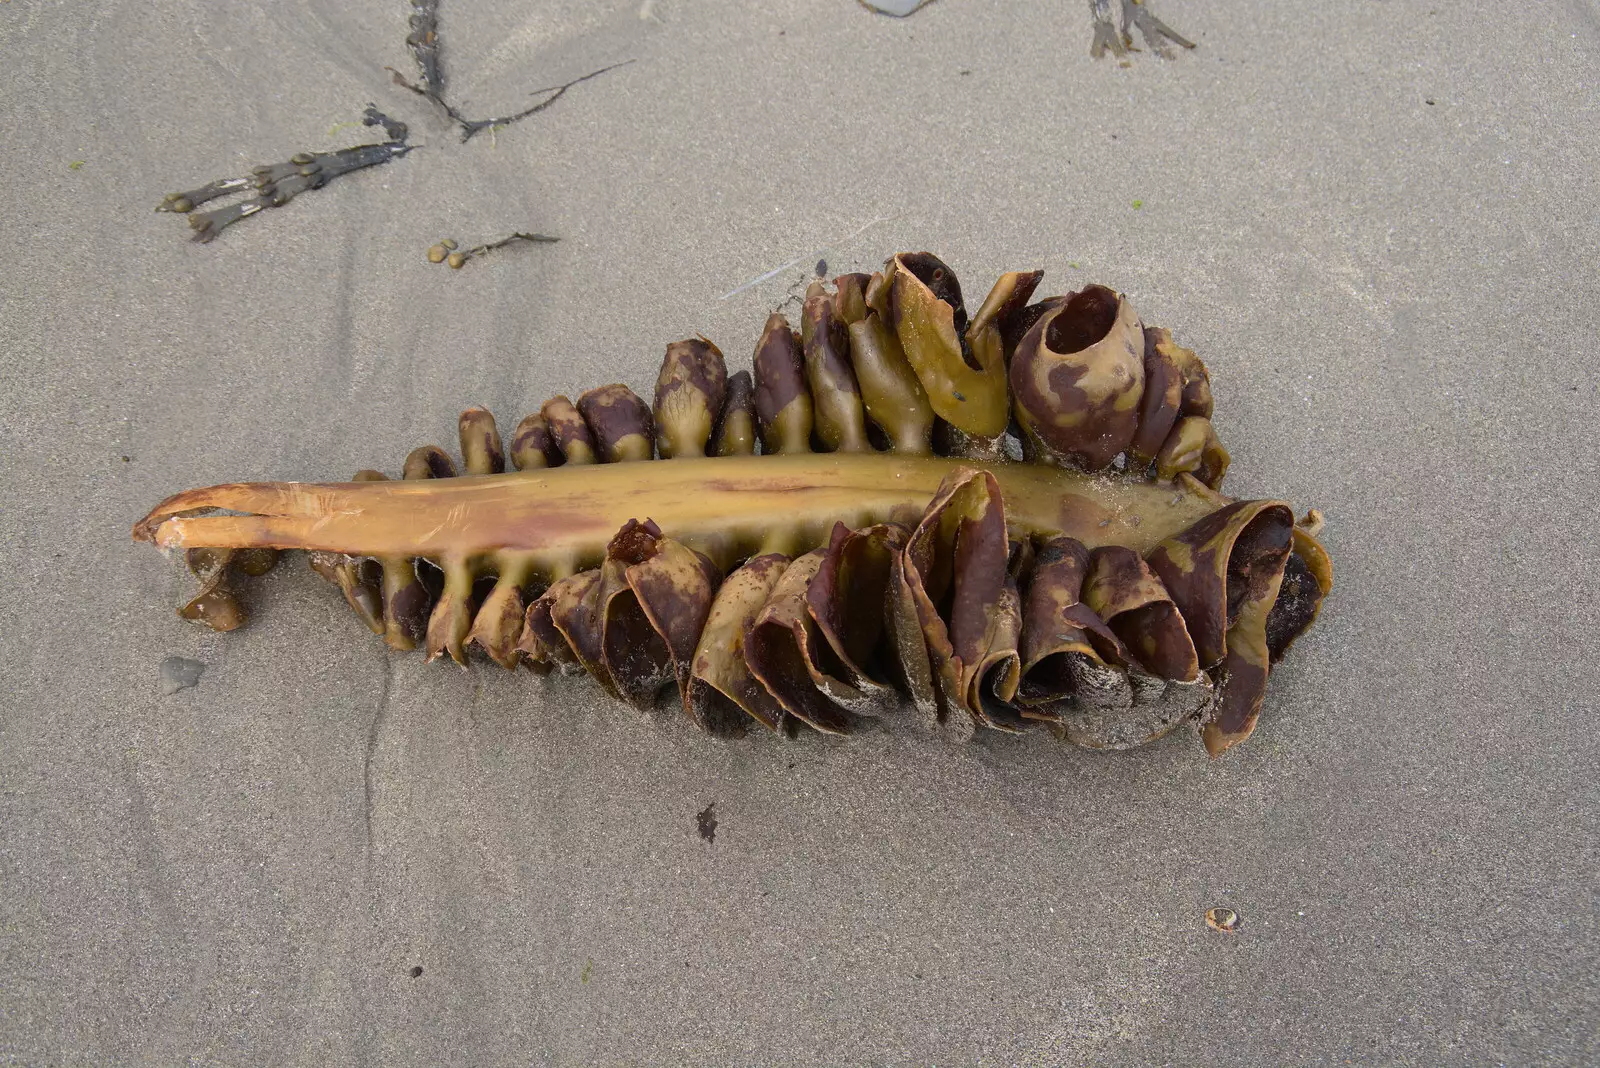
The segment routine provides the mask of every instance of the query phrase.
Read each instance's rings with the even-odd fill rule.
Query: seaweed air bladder
[[[1006,272],[971,315],[954,271],[934,254],[898,253],[879,271],[812,285],[795,324],[773,314],[754,343],[752,369],[729,372],[723,350],[704,336],[668,344],[651,404],[616,383],[546,401],[504,440],[491,413],[474,407],[459,417],[460,464],[436,445],[412,451],[396,479],[365,469],[348,482],[226,484],[175,494],[135,525],[134,538],[185,553],[203,588],[179,613],[222,630],[243,623],[242,578],[263,571],[281,550],[305,550],[366,626],[392,647],[546,673],[585,673],[616,699],[649,710],[665,695],[705,731],[735,737],[754,727],[847,734],[872,721],[917,716],[953,733],[1046,729],[1080,747],[1128,749],[1192,723],[1213,756],[1249,736],[1260,717],[1270,670],[1314,620],[1333,579],[1315,510],[1298,520],[1285,501],[1232,499],[1220,490],[1230,459],[1215,431],[1208,368],[1166,330],[1145,325],[1126,297],[1100,285],[1036,300],[1040,271]]]

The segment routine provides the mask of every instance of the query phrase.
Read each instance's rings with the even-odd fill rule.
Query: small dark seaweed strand
[[[554,243],[560,241],[558,237],[536,233],[514,232],[506,237],[475,247],[466,253],[470,256],[478,256],[518,241],[524,241],[536,243]]]
[[[456,109],[440,96],[433,92],[423,85],[419,85],[409,80],[399,71],[392,67],[385,66],[384,70],[390,72],[393,83],[439,106],[451,120],[459,125],[464,125],[469,122]]]
[[[470,259],[483,256],[490,252],[520,241],[535,243],[555,243],[559,241],[558,237],[535,233],[515,232],[505,237],[465,250],[449,252],[445,260],[452,269],[459,269]]]
[[[385,131],[389,144],[406,144],[409,132],[407,125],[399,120],[391,118],[377,109],[375,105],[369,103],[363,113],[361,122],[366,126],[380,126]]]
[[[465,142],[486,129],[508,126],[547,109],[576,85],[633,62],[626,60],[585,74],[562,85],[537,89],[533,93],[551,93],[548,98],[522,111],[509,115],[479,120],[467,118],[447,101],[410,81],[392,67],[387,67],[395,84],[437,104],[462,130],[461,141]]]
[[[421,94],[443,106],[444,74],[440,59],[439,38],[437,30],[437,14],[438,0],[410,0],[413,12],[409,19],[410,33],[407,38],[407,44],[421,74],[422,84]]]
[[[510,125],[545,110],[557,101],[570,89],[579,84],[626,65],[631,64],[634,60],[625,60],[588,73],[561,85],[534,90],[533,94],[550,93],[548,98],[524,110],[514,114],[486,120],[466,120],[456,117],[463,129],[462,139],[463,143],[484,129]]]

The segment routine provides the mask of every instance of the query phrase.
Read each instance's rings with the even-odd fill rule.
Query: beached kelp
[[[798,333],[782,314],[771,315],[754,346],[753,368],[729,374],[722,350],[703,336],[667,345],[651,405],[619,383],[549,400],[519,423],[507,448],[489,411],[468,409],[457,424],[462,466],[434,445],[412,451],[397,482],[370,470],[346,484],[225,484],[172,496],[135,526],[135,538],[198,552],[309,549],[314,566],[389,645],[469,662],[475,651],[505,667],[586,672],[617,699],[645,708],[670,689],[693,722],[718,735],[798,725],[843,735],[871,720],[916,714],[962,734],[979,727],[1014,733],[1042,724],[1079,746],[1124,749],[1196,722],[1209,752],[1220,753],[1255,729],[1271,667],[1315,618],[1333,579],[1316,512],[1299,522],[1284,501],[1231,499],[1219,492],[1228,461],[1210,421],[1214,406],[1207,367],[1163,329],[1146,326],[1124,296],[1100,285],[1035,301],[1040,272],[1006,272],[970,318],[954,271],[931,253],[900,253],[871,275],[847,274],[807,292]]]

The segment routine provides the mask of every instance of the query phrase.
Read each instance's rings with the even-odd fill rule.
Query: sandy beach
[[[875,15],[853,0],[442,2],[438,19],[450,101],[472,116],[525,109],[537,90],[624,61],[527,120],[471,138],[384,69],[412,75],[405,0],[298,0],[276,4],[0,2],[0,426],[6,611],[0,625],[0,1064],[994,1064],[1591,1064],[1600,1061],[1600,778],[1596,484],[1600,12],[1592,2],[1150,0],[1196,50],[1093,60],[1084,0],[939,0],[904,20]],[[452,448],[458,411],[483,404],[507,431],[548,397],[620,380],[648,398],[665,344],[703,332],[744,368],[765,318],[815,272],[872,271],[891,253],[926,248],[950,262],[975,302],[1003,270],[1044,269],[1043,293],[1110,285],[1209,364],[1232,492],[1322,509],[1338,583],[1317,624],[1276,672],[1254,737],[1213,761],[1190,730],[1126,754],[1071,749],[1042,732],[954,744],[911,731],[717,741],[677,715],[640,716],[588,683],[389,652],[298,557],[254,583],[249,625],[221,635],[175,618],[192,580],[128,530],[167,494],[224,481],[343,479],[431,442]],[[264,164],[379,139],[358,121],[369,102],[408,125],[414,150],[196,242],[161,197]],[[453,272],[423,255],[442,236],[471,246],[515,231],[558,235],[559,243],[507,247]],[[160,664],[174,655],[204,664],[196,685],[165,694]],[[1216,906],[1241,917],[1231,935],[1205,925]]]

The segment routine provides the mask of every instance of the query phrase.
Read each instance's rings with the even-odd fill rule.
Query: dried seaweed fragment
[[[332,152],[296,153],[288,162],[256,167],[246,176],[214,181],[196,189],[167,195],[155,210],[187,214],[195,242],[207,243],[228,226],[268,208],[283,206],[300,193],[321,188],[337,177],[387,162],[411,152],[406,125],[383,114],[369,103],[362,117],[362,125],[382,127],[388,139],[380,143],[360,145]],[[201,205],[220,198],[248,194],[244,200],[200,213],[194,210]]]
[[[1010,382],[1019,421],[1031,442],[1047,455],[1098,471],[1129,450],[1140,427],[1140,404],[1144,389],[1144,329],[1128,301],[1103,286],[1088,286],[1039,318],[1018,344],[1010,365]]]
[[[1121,0],[1121,15],[1120,28],[1114,24],[1110,0],[1089,0],[1093,32],[1090,55],[1101,59],[1108,51],[1122,59],[1131,51],[1140,51],[1134,44],[1131,29],[1138,29],[1147,49],[1163,59],[1173,59],[1174,55],[1167,43],[1191,50],[1197,47],[1195,43],[1184,38],[1150,11],[1143,0]]]
[[[1230,499],[1217,490],[1227,461],[1211,425],[1210,377],[1195,355],[1139,321],[1124,296],[1096,287],[1031,303],[1036,272],[1008,272],[969,323],[953,271],[928,253],[901,253],[870,277],[848,275],[807,295],[800,338],[778,314],[766,323],[751,371],[728,373],[720,348],[702,336],[668,345],[651,406],[619,383],[548,401],[519,424],[507,447],[487,410],[468,408],[457,424],[461,463],[433,445],[412,451],[398,481],[367,470],[348,483],[231,483],[173,495],[135,526],[135,538],[190,551],[203,591],[186,613],[220,628],[234,625],[239,599],[220,577],[245,553],[303,548],[369,628],[400,649],[424,642],[429,656],[589,674],[613,697],[650,709],[671,689],[691,720],[714,735],[737,736],[753,725],[851,734],[870,716],[894,721],[905,705],[959,737],[979,727],[1016,733],[1041,724],[1077,746],[1126,749],[1193,723],[1213,755],[1248,736],[1259,719],[1270,669],[1314,620],[1333,582],[1315,510],[1298,524],[1283,501]],[[1001,389],[1005,423],[991,435],[987,394],[945,407],[964,427],[933,415],[936,391],[970,372],[983,390]]]
[[[1129,26],[1138,28],[1147,49],[1164,59],[1171,59],[1175,56],[1167,46],[1168,41],[1190,51],[1197,47],[1195,43],[1183,37],[1152,13],[1145,4],[1145,0],[1123,0],[1122,7],[1121,33],[1122,41],[1130,50],[1134,51]]]

